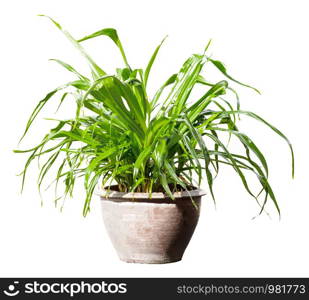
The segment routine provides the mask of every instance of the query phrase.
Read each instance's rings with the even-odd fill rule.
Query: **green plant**
[[[210,41],[202,54],[194,54],[185,61],[179,72],[169,77],[152,98],[147,93],[147,83],[152,65],[164,40],[157,47],[145,69],[131,69],[116,30],[111,28],[103,29],[77,41],[54,20],[50,19],[65,35],[87,60],[90,66],[92,78],[88,78],[63,61],[53,59],[78,78],[50,92],[38,103],[29,119],[22,137],[25,136],[36,117],[50,99],[56,94],[62,93],[59,107],[68,95],[76,98],[76,109],[75,118],[67,120],[54,120],[58,124],[48,132],[38,145],[28,150],[14,150],[18,153],[29,153],[22,175],[22,187],[24,185],[27,169],[34,159],[48,157],[40,167],[38,179],[39,190],[52,166],[57,165],[54,184],[56,188],[56,203],[60,198],[57,193],[58,181],[64,181],[64,197],[71,195],[77,178],[83,176],[86,195],[83,212],[85,216],[90,208],[91,197],[97,184],[108,186],[113,182],[117,184],[120,191],[156,192],[163,191],[172,199],[174,191],[191,189],[205,178],[211,194],[214,200],[213,181],[222,164],[230,165],[236,172],[247,191],[258,203],[262,213],[269,196],[280,215],[280,210],[272,189],[268,181],[268,166],[264,155],[250,138],[238,130],[236,125],[239,115],[244,115],[255,119],[263,123],[288,142],[292,155],[292,177],[294,173],[294,158],[292,146],[284,134],[254,113],[241,110],[237,93],[229,85],[228,81],[257,90],[232,78],[227,72],[224,64],[206,55]],[[87,53],[82,46],[82,41],[101,36],[107,36],[116,44],[122,56],[125,66],[112,75],[107,74]],[[201,72],[205,63],[210,63],[222,73],[226,79],[213,84],[202,77]],[[234,136],[244,148],[244,154],[232,153],[222,137],[223,135]],[[247,171],[255,173],[262,189],[257,195],[252,192],[246,180]],[[192,90],[198,84],[205,88],[204,94],[198,99],[188,100]],[[236,107],[221,97],[224,94],[235,96]],[[261,203],[258,199],[264,191],[264,198]],[[162,92],[169,89],[167,96]]]

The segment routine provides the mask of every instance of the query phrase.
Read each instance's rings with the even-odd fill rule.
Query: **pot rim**
[[[135,200],[142,199],[169,199],[171,198],[167,195],[161,192],[146,193],[134,192],[121,192],[113,190],[111,189],[116,186],[114,185],[109,187],[109,189],[101,187],[98,187],[95,193],[97,195],[101,197],[101,201],[109,198],[114,199],[137,199]],[[173,193],[175,199],[188,198],[195,197],[199,197],[203,196],[207,194],[206,191],[203,190],[199,188],[195,188],[194,190],[177,192]]]

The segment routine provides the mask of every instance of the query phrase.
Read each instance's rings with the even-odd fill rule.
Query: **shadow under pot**
[[[197,225],[200,213],[201,197],[206,194],[203,190],[195,189],[190,191],[174,193],[175,199],[174,201],[162,193],[152,193],[151,198],[149,193],[126,193],[116,191],[116,185],[109,190],[103,190],[100,194],[103,218],[106,229],[114,247],[119,257],[122,261],[133,263],[139,263],[158,264],[169,263],[180,261]]]

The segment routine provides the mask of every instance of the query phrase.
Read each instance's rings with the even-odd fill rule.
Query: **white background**
[[[0,223],[0,276],[159,276],[205,276],[209,277],[240,276],[309,276],[309,256],[308,137],[308,103],[309,35],[308,1],[166,1],[103,1],[56,1],[19,1],[1,1],[0,21],[1,35],[0,77],[1,88]],[[16,176],[25,161],[25,156],[11,153],[17,143],[29,114],[37,102],[50,90],[73,77],[58,65],[48,61],[49,57],[63,59],[81,70],[86,70],[86,64],[73,47],[47,19],[36,17],[40,13],[51,15],[77,38],[106,27],[117,27],[130,63],[135,67],[144,67],[155,47],[165,35],[169,37],[158,57],[151,76],[151,88],[155,89],[171,74],[178,70],[184,60],[193,53],[202,51],[209,38],[214,40],[210,51],[214,57],[224,61],[232,75],[259,88],[263,96],[239,87],[243,109],[253,110],[280,128],[291,140],[295,148],[296,160],[296,179],[291,181],[289,152],[285,142],[263,126],[243,117],[239,127],[250,135],[265,153],[270,165],[270,179],[282,210],[281,222],[270,205],[271,218],[264,216],[251,220],[258,212],[257,206],[244,190],[239,179],[228,169],[224,169],[214,184],[218,202],[216,210],[210,197],[204,198],[200,222],[182,262],[164,265],[149,265],[127,264],[119,261],[103,227],[98,199],[94,197],[91,212],[86,219],[80,214],[83,202],[82,183],[73,199],[68,199],[62,214],[52,206],[52,193],[45,193],[43,208],[36,187],[36,165],[29,171],[25,192],[20,196],[20,178]],[[109,72],[123,64],[113,44],[108,39],[100,38],[84,44],[95,59]],[[50,124],[42,118],[53,117],[51,104],[40,116],[21,148],[37,143]],[[222,77],[206,66],[205,74],[213,74],[215,79]],[[74,111],[66,110],[69,115]]]

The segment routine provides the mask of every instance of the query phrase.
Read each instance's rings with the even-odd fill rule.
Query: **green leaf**
[[[54,20],[48,16],[40,14],[40,15],[37,16],[47,17],[67,38],[77,49],[86,59],[89,63],[91,67],[94,74],[98,77],[103,76],[106,74],[94,61],[88,54],[84,49],[79,43],[79,42],[74,39],[70,33],[62,28],[59,23]]]
[[[246,115],[257,120],[261,122],[271,129],[287,142],[288,145],[290,149],[291,155],[291,162],[292,168],[291,166],[292,172],[292,178],[294,178],[295,168],[295,161],[293,147],[291,143],[287,137],[279,130],[275,127],[262,118],[256,114],[252,112],[246,111],[237,111],[238,114],[241,114]],[[236,112],[229,111],[225,111],[226,114],[231,114]]]
[[[177,115],[181,113],[185,106],[187,100],[193,88],[205,62],[204,56],[198,55],[193,55],[184,63],[180,71],[177,76],[177,78],[171,92],[163,104],[163,107],[171,107],[170,114],[173,115]],[[164,113],[167,109],[162,109]]]
[[[216,137],[208,133],[206,133],[202,134],[207,136],[213,140],[218,144],[220,148],[222,148],[231,162],[236,172],[239,176],[245,188],[250,195],[257,200],[257,198],[250,189],[247,182],[246,178],[233,157],[228,150],[220,140]]]
[[[82,42],[87,40],[90,39],[101,36],[106,36],[110,38],[116,44],[120,51],[126,66],[127,66],[127,68],[131,69],[128,63],[123,47],[119,38],[118,34],[116,30],[112,28],[106,28],[86,36],[78,40],[78,42]]]
[[[222,73],[229,79],[239,84],[240,85],[247,87],[252,89],[258,93],[261,94],[259,90],[249,85],[242,83],[239,81],[230,76],[227,72],[226,68],[222,62],[218,60],[214,60],[210,58],[207,59]]]
[[[166,175],[163,173],[161,173],[160,180],[161,183],[167,195],[173,200],[175,199],[175,198],[169,187]]]
[[[70,65],[58,59],[50,59],[50,61],[52,61],[56,62],[62,66],[70,72],[71,72],[78,76],[81,81],[87,81],[85,82],[89,81],[89,79],[78,72]]]
[[[27,133],[29,129],[36,117],[48,101],[51,97],[55,95],[60,89],[58,88],[50,92],[40,101],[39,102],[35,108],[27,122],[26,127],[22,136],[19,141],[20,143]]]
[[[144,77],[144,86],[146,87],[147,85],[149,74],[153,64],[160,49],[163,43],[167,37],[168,36],[166,36],[157,47],[154,52],[149,61],[145,70]]]
[[[138,174],[142,174],[142,176],[144,176],[143,174],[146,160],[149,158],[154,148],[149,146],[142,151],[136,159],[135,164],[134,162],[133,178],[134,182],[137,178]]]
[[[93,158],[88,166],[85,171],[85,185],[87,188],[89,181],[90,175],[94,172],[95,168],[99,167],[100,163],[105,159],[110,157],[119,150],[118,147],[114,147],[107,150],[102,153],[99,153]]]
[[[177,77],[177,74],[173,74],[173,75],[169,77],[169,78],[163,85],[156,93],[152,101],[151,102],[151,107],[154,108],[155,108],[156,105],[162,93],[166,87],[172,84],[176,81]]]

